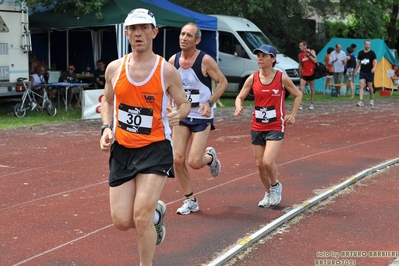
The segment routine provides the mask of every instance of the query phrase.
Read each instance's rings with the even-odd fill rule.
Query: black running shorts
[[[144,173],[148,174],[150,173],[170,177],[174,177],[173,164],[174,160],[172,146],[169,140],[158,142],[156,142],[144,147],[138,148],[127,148],[114,141],[111,147],[109,162],[110,173],[108,182],[111,187],[115,187],[133,179],[137,174]]]
[[[278,131],[272,130],[274,131],[257,131],[251,130],[252,144],[255,145],[265,146],[267,140],[274,141],[280,141],[284,139],[284,132]]]

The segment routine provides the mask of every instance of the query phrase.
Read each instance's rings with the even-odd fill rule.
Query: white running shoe
[[[199,208],[198,199],[195,199],[195,201],[190,199],[185,199],[183,204],[182,207],[178,208],[176,213],[178,214],[185,215],[192,213],[190,212],[195,212],[199,211]]]
[[[266,192],[265,191],[265,195],[264,197],[258,204],[259,207],[261,207],[265,208],[270,206],[270,193]]]
[[[303,108],[302,102],[299,107],[299,110],[302,110]]]
[[[207,147],[206,150],[206,154],[211,155],[213,159],[210,165],[208,165],[210,169],[211,175],[214,177],[218,176],[221,170],[221,164],[219,160],[217,159],[217,155],[215,149],[212,147]]]
[[[309,106],[309,110],[314,110],[314,104],[312,102]]]
[[[282,185],[279,181],[278,184],[278,185],[274,187],[271,186],[270,189],[270,205],[277,205],[281,202],[282,198]]]
[[[357,106],[361,107],[365,106],[364,105],[363,101],[358,101]]]
[[[156,246],[157,245],[159,245],[164,240],[166,233],[166,229],[163,221],[166,211],[166,205],[163,201],[159,200],[156,209],[156,211],[160,214],[158,223],[155,225],[157,236]]]
[[[373,108],[374,104],[374,99],[370,99],[370,104]]]

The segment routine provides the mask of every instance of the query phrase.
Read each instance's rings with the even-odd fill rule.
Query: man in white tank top
[[[169,60],[179,71],[186,94],[191,104],[191,110],[187,118],[180,122],[179,125],[174,127],[172,137],[175,158],[174,167],[175,173],[181,185],[185,199],[182,206],[177,209],[177,214],[188,214],[199,211],[198,199],[194,195],[190,177],[186,164],[186,160],[192,169],[200,169],[207,165],[210,167],[211,175],[215,177],[220,174],[221,165],[217,157],[216,150],[212,147],[206,147],[206,143],[210,132],[214,128],[213,123],[213,104],[220,98],[227,87],[227,80],[218,67],[214,59],[196,48],[201,39],[201,32],[197,25],[193,23],[187,23],[181,30],[179,38],[180,47],[182,51],[172,56]],[[186,151],[191,138],[191,148],[187,159],[186,157]],[[212,95],[212,79],[216,82],[217,86]]]

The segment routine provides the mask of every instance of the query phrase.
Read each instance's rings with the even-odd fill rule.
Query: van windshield
[[[242,31],[238,31],[238,33],[243,40],[250,49],[252,51],[257,48],[264,44],[266,44],[273,45],[271,41],[261,32],[254,32]],[[279,52],[276,46],[277,53],[278,52],[279,54]]]

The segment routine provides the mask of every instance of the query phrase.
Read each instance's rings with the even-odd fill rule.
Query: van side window
[[[9,32],[9,28],[8,27],[1,16],[0,17],[0,32]]]
[[[234,53],[238,51],[237,56],[243,57],[247,57],[245,50],[244,50],[239,42],[233,34],[226,32],[219,31],[219,51],[223,53],[226,53],[231,55],[235,55],[236,54]]]

